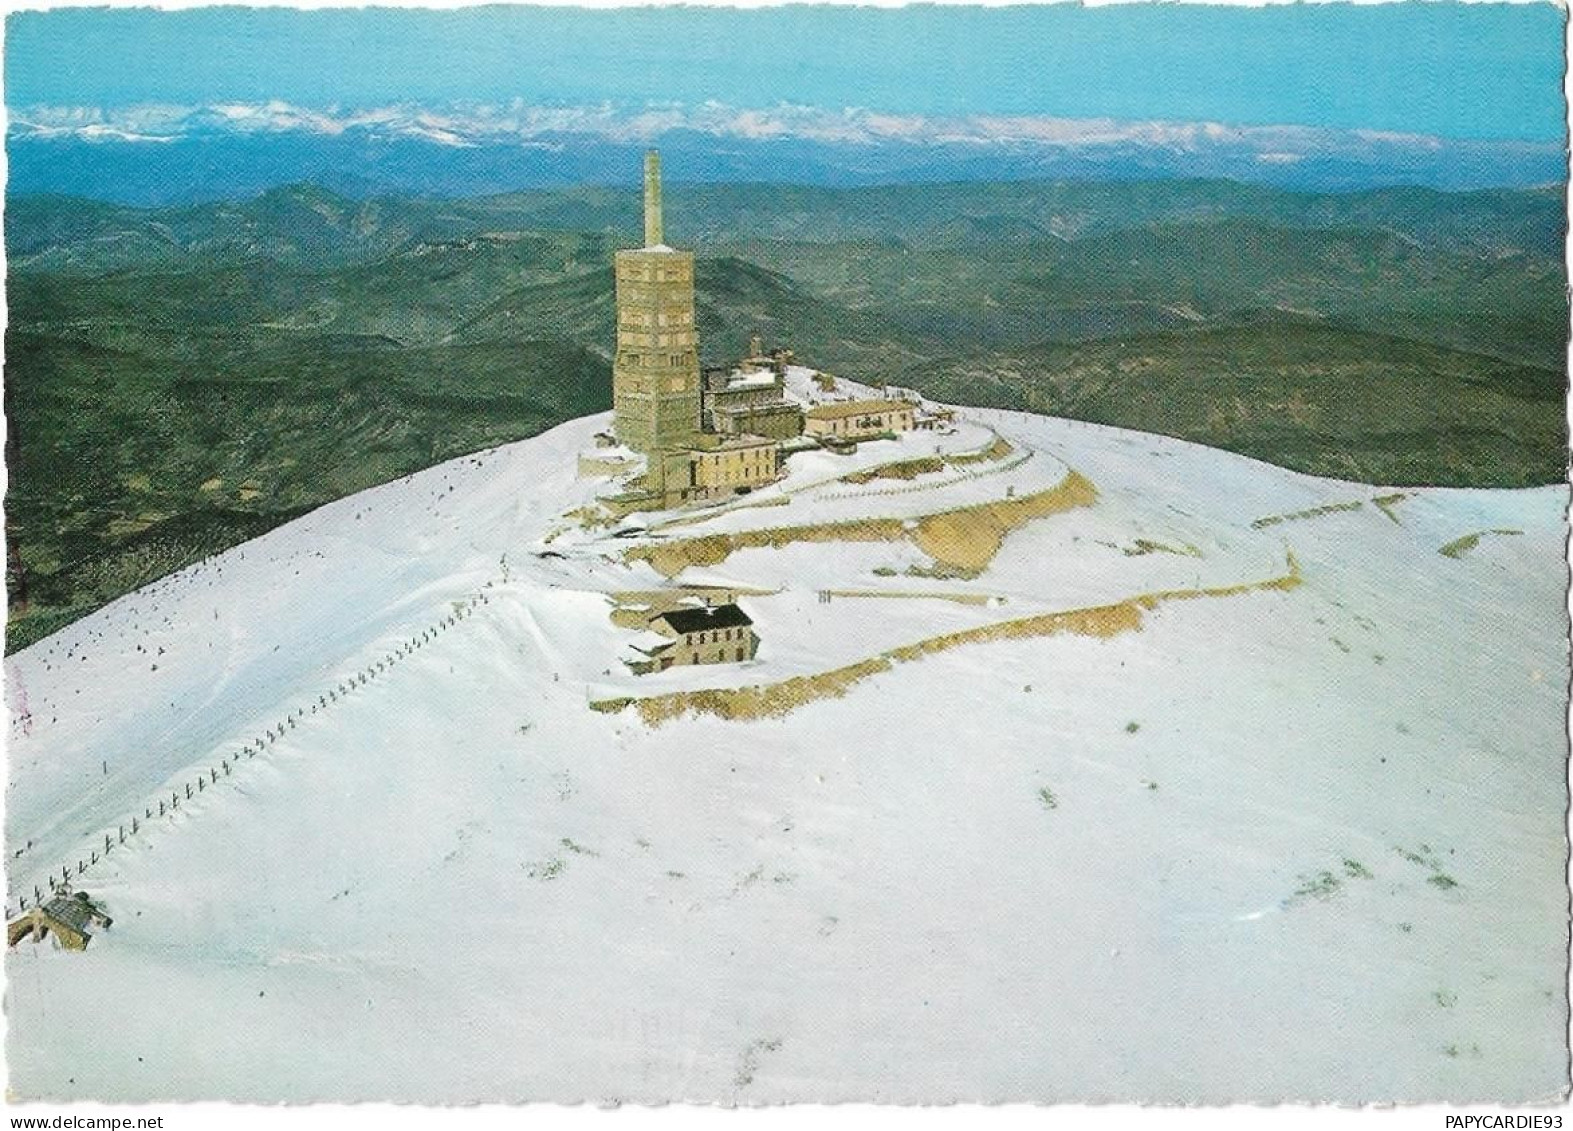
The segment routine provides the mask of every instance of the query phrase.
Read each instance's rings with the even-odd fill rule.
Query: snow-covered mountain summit
[[[356,495],[139,592],[7,660],[9,906],[66,879],[105,902],[115,921],[83,954],[24,943],[8,955],[11,1088],[19,1097],[472,1100],[1505,1100],[1549,1097],[1566,1084],[1563,835],[1567,665],[1562,491],[1387,490],[1308,477],[1178,441],[1022,414],[963,410],[954,430],[795,456],[781,484],[712,509],[598,524],[575,458],[607,420],[592,417]],[[651,604],[722,595],[745,607],[761,641],[753,660],[638,675],[623,662]]]

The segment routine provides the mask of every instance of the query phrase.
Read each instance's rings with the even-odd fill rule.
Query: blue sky
[[[13,14],[7,21],[6,96],[7,105],[107,108],[149,103],[193,104],[274,99],[309,107],[516,100],[543,105],[644,105],[654,102],[769,107],[785,103],[925,115],[1036,115],[1402,131],[1466,139],[1554,140],[1563,136],[1561,12],[1549,3],[1503,5],[1412,3],[1361,6],[1314,4],[1263,8],[1127,5],[1087,9],[1066,5],[1013,8],[540,9],[491,7],[453,10],[73,9]]]

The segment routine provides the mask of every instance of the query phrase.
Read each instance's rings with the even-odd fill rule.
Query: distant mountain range
[[[669,231],[683,246],[713,252],[718,248],[826,248],[869,240],[887,249],[963,249],[989,245],[1057,247],[1112,233],[1240,220],[1311,233],[1348,230],[1376,233],[1422,248],[1497,258],[1527,254],[1561,263],[1566,196],[1562,187],[1445,192],[1410,186],[1356,192],[1304,193],[1222,180],[1169,179],[1149,182],[1025,181],[848,187],[738,183],[672,185],[665,202]],[[418,254],[426,244],[489,238],[499,233],[578,233],[595,256],[637,242],[643,220],[637,187],[585,186],[460,198],[385,195],[357,198],[314,183],[283,184],[243,199],[152,208],[57,194],[12,193],[7,203],[6,254],[13,268],[92,273],[191,262],[190,256],[268,260],[307,268],[377,259],[397,250]]]
[[[149,205],[249,197],[281,183],[311,181],[348,195],[411,194],[466,196],[540,188],[626,183],[644,147],[660,146],[672,181],[785,183],[827,186],[1030,179],[1123,180],[1221,178],[1305,191],[1349,191],[1404,184],[1451,190],[1558,183],[1566,176],[1561,143],[1448,139],[1414,134],[1286,126],[1238,127],[1206,122],[1149,122],[994,115],[942,118],[791,106],[744,110],[715,104],[623,110],[612,107],[451,106],[433,110],[409,104],[358,110],[305,108],[281,102],[187,106],[135,106],[114,110],[67,107],[15,107],[7,139],[12,193],[59,193]]]

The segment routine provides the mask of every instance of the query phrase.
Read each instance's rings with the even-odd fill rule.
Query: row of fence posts
[[[439,635],[474,613],[476,604],[488,604],[493,581],[487,581],[471,598],[458,604],[454,611],[381,658],[334,686],[307,707],[293,710],[275,727],[265,728],[264,736],[247,743],[239,751],[221,759],[217,767],[209,767],[198,773],[194,781],[172,790],[166,802],[163,796],[145,805],[141,820],[133,813],[128,823],[119,824],[115,833],[104,832],[102,854],[96,846],[72,865],[61,865],[58,880],[52,871],[45,878],[45,884],[31,884],[31,896],[21,895],[17,905],[4,908],[7,922],[30,907],[42,906],[48,895],[68,893],[77,879],[140,831],[142,823],[177,813],[183,800],[190,801],[218,783],[220,774],[228,778],[243,755],[248,760],[263,752],[308,714],[316,714],[381,674],[390,671],[395,663],[414,654],[416,650],[436,640]]]

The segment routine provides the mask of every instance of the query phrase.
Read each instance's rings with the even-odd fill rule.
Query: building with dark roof
[[[52,933],[65,949],[83,951],[93,936],[94,926],[108,927],[112,921],[99,904],[92,900],[84,892],[71,895],[59,895],[40,907],[31,908],[9,923],[7,932],[8,946],[14,946],[25,938],[40,942]]]
[[[630,667],[640,675],[680,665],[734,663],[754,658],[759,642],[751,617],[735,603],[677,608],[658,613],[650,620],[647,632],[630,646],[644,658],[628,661]]]

